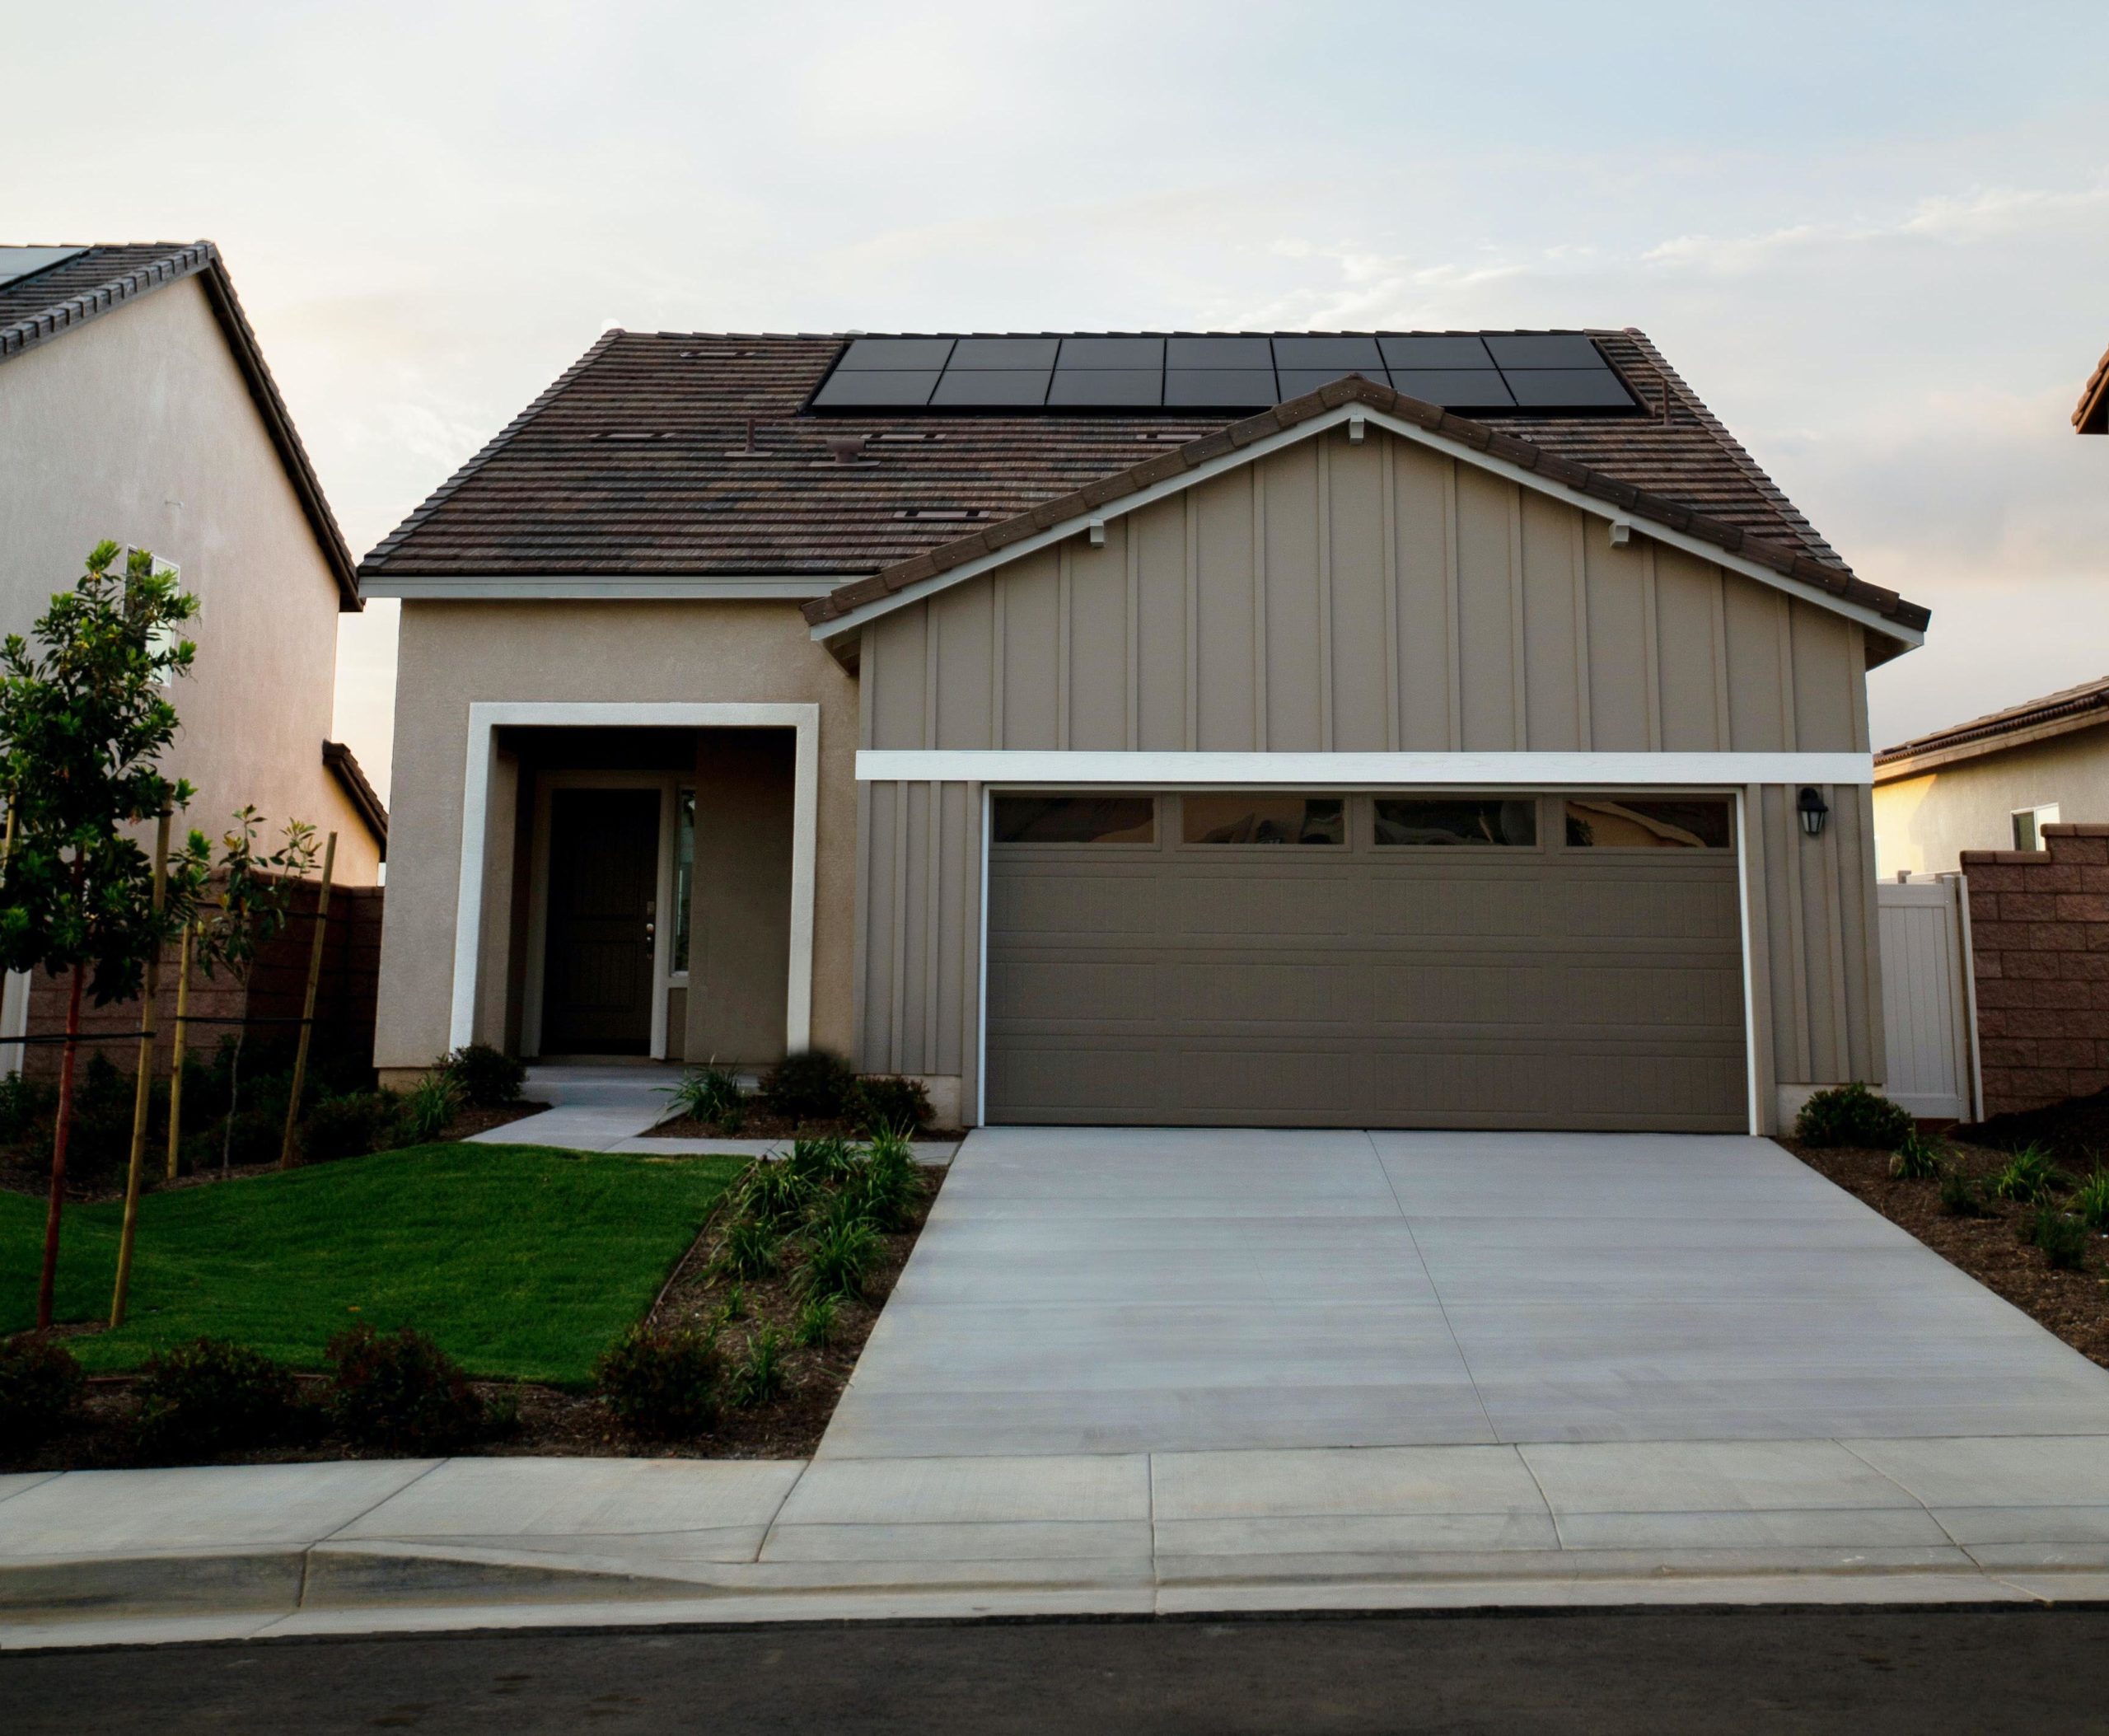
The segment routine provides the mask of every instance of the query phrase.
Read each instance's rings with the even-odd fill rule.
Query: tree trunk
[[[239,1069],[246,1028],[246,1024],[237,1027],[235,1044],[230,1066],[230,1097],[226,1121],[223,1125],[222,1176],[224,1180],[231,1174],[231,1153],[236,1117],[238,1111]],[[246,991],[242,1004],[245,1020],[247,1013],[247,999]]]
[[[86,966],[77,962],[72,966],[54,1141],[54,1150],[37,1313],[37,1331],[48,1332],[53,1322],[67,1151],[72,1116],[75,1066]]]

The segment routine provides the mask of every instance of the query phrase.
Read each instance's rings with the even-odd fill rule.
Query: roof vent
[[[745,419],[743,443],[741,447],[727,451],[724,456],[730,457],[758,457],[768,455],[756,442],[755,419],[751,417]]]
[[[881,433],[873,437],[874,443],[896,444],[927,443],[943,441],[946,437],[942,433],[923,431],[893,431]]]
[[[641,443],[658,441],[670,437],[666,431],[605,430],[591,437],[593,440],[620,443]]]
[[[897,511],[894,516],[898,521],[964,522],[980,520],[990,516],[989,510],[948,508],[924,508]]]
[[[873,466],[877,461],[865,455],[866,435],[830,434],[825,437],[825,442],[832,456],[828,460],[816,461],[819,465],[841,467],[860,467]]]

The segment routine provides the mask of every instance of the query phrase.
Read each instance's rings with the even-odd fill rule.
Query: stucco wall
[[[2109,823],[2109,723],[1953,764],[1875,787],[1874,804],[1880,873],[1887,877],[1904,868],[1920,874],[1955,871],[1963,850],[2005,850],[2013,849],[2012,813],[2018,809],[2058,803],[2061,823]]]
[[[452,980],[469,707],[473,701],[816,702],[821,706],[812,1017],[813,1042],[846,1051],[853,1043],[851,969],[855,880],[857,695],[853,680],[810,638],[796,605],[781,602],[633,601],[465,602],[406,601],[403,608],[399,653],[391,814],[393,833],[376,1060],[381,1068],[420,1067],[447,1047]],[[510,877],[513,840],[493,826],[491,874]],[[479,1035],[503,1040],[493,1014],[500,998],[483,994]],[[503,959],[503,934],[486,936],[486,957]]]
[[[339,592],[199,283],[187,278],[5,363],[0,380],[0,632],[26,632],[55,592],[71,587],[91,547],[105,538],[151,550],[180,566],[184,586],[200,598],[195,671],[175,692],[183,726],[166,765],[199,790],[185,819],[216,839],[233,809],[253,803],[277,826],[292,816],[339,833],[335,876],[343,885],[372,884],[378,877],[378,847],[321,761],[321,744],[331,732]]]

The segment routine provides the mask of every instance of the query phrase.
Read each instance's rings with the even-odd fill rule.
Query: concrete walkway
[[[969,1138],[818,1450],[822,1458],[1486,1444],[2109,1434],[2109,1374],[1768,1139],[1712,1136],[992,1129]]]

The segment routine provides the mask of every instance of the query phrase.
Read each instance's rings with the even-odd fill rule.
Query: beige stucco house
[[[1884,1076],[1864,672],[1921,641],[1926,611],[1856,578],[1638,332],[755,337],[610,332],[362,564],[365,591],[403,598],[391,862],[376,1060],[404,1073],[474,1036],[535,1055],[657,1055],[757,1063],[812,1044],[928,1081],[942,1116],[978,1121],[1770,1130],[1816,1085]]]
[[[71,587],[90,548],[109,538],[175,564],[201,606],[191,630],[199,656],[177,698],[183,724],[170,763],[198,789],[185,820],[216,836],[236,808],[252,803],[276,823],[295,816],[339,835],[335,874],[344,885],[373,885],[379,877],[387,817],[348,750],[330,742],[338,615],[361,607],[352,560],[214,246],[203,243],[0,249],[0,633],[26,632],[55,592]],[[28,1008],[20,980],[10,985],[0,1036],[20,1037]]]

